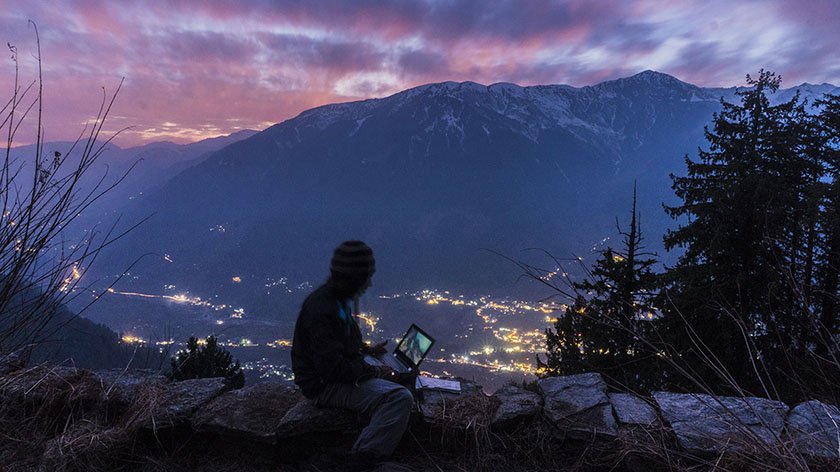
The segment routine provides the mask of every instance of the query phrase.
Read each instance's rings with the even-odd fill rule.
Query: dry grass
[[[4,440],[0,442],[0,463],[4,463],[4,470],[97,471],[120,470],[136,451],[138,433],[141,427],[149,421],[149,417],[160,397],[160,385],[143,385],[126,412],[117,415],[107,403],[105,393],[109,386],[103,386],[95,375],[88,371],[43,365],[38,365],[0,379],[0,435]]]
[[[162,386],[154,383],[142,385],[128,408],[117,412],[109,408],[103,393],[109,388],[89,372],[45,366],[36,366],[0,379],[0,463],[4,472],[43,470],[66,472],[74,471],[255,470],[318,470],[313,463],[283,464],[269,454],[260,459],[240,451],[234,456],[226,456],[219,444],[229,442],[224,438],[210,439],[190,433],[173,441],[159,441],[155,436],[139,434],[151,421],[151,414],[162,401]],[[804,457],[782,438],[769,444],[733,420],[733,427],[746,438],[751,448],[731,448],[719,455],[699,456],[680,452],[672,433],[667,426],[623,430],[617,440],[561,438],[545,418],[538,417],[504,433],[491,430],[491,423],[498,405],[496,399],[481,394],[445,401],[441,406],[439,420],[432,425],[416,424],[406,435],[395,459],[419,471],[459,471],[506,472],[547,470],[582,471],[627,470],[632,463],[634,470],[703,471],[788,471],[811,472],[837,470],[837,463],[820,463]],[[24,393],[24,399],[11,401]]]

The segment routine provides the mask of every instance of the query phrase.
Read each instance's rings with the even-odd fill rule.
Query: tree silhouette
[[[636,191],[634,187],[631,217],[628,230],[622,230],[617,221],[618,234],[623,237],[621,250],[608,248],[603,251],[584,281],[571,284],[578,294],[574,301],[546,332],[546,362],[538,361],[543,375],[565,375],[593,371],[602,373],[610,384],[619,387],[647,391],[657,386],[662,376],[655,367],[657,358],[650,342],[657,316],[652,301],[656,290],[657,278],[651,267],[656,263],[643,249],[640,223],[636,209]]]
[[[234,362],[230,353],[219,346],[216,337],[210,336],[202,343],[195,337],[189,337],[186,349],[178,352],[171,360],[172,371],[169,377],[173,380],[181,380],[201,378],[224,377],[226,384],[235,389],[242,388],[244,384],[244,374],[238,360]]]

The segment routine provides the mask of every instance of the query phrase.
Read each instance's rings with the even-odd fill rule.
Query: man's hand
[[[389,340],[384,340],[386,341],[367,347],[367,353],[373,356],[379,356],[385,354],[387,351],[386,346]]]
[[[376,366],[376,377],[379,378],[389,380],[393,380],[397,378],[397,373],[394,369],[386,365]]]

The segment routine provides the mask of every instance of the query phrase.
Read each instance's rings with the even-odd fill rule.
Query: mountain
[[[642,226],[649,249],[661,250],[661,234],[672,224],[660,207],[672,199],[669,174],[683,172],[683,157],[704,144],[703,127],[720,108],[720,97],[733,100],[736,89],[703,89],[658,72],[646,71],[634,76],[580,88],[563,85],[529,86],[446,82],[416,87],[385,98],[321,106],[221,149],[167,181],[158,191],[135,200],[126,212],[136,218],[153,215],[147,223],[124,239],[104,262],[106,273],[115,273],[140,254],[154,253],[132,269],[131,287],[161,292],[166,283],[207,295],[224,295],[250,307],[271,307],[278,295],[265,288],[275,279],[317,282],[325,277],[332,248],[343,239],[360,238],[371,244],[378,258],[376,283],[381,291],[430,286],[463,288],[474,292],[510,291],[519,274],[513,265],[486,249],[520,259],[527,248],[542,248],[560,257],[589,256],[592,249],[615,236],[615,219],[627,219],[634,180],[638,182]],[[807,97],[838,91],[835,86],[803,84],[800,88]],[[778,97],[790,96],[795,89],[779,90]],[[536,258],[551,270],[549,258]]]
[[[117,182],[121,181],[101,199],[86,210],[77,225],[84,229],[99,222],[108,222],[106,215],[114,213],[129,204],[131,200],[160,186],[171,177],[196,164],[213,153],[232,143],[252,136],[258,132],[251,130],[243,130],[232,134],[181,145],[170,142],[157,142],[135,147],[122,148],[113,143],[96,142],[91,149],[97,149],[102,145],[102,151],[77,187],[79,196],[87,194],[98,184],[102,190]],[[43,142],[42,149],[51,162],[54,151],[62,154],[67,160],[62,168],[66,173],[78,167],[86,143],[60,142]],[[28,182],[31,177],[31,162],[35,154],[35,144],[11,148],[12,166],[22,165],[18,182]]]
[[[130,364],[136,368],[151,368],[160,369],[168,360],[163,352],[151,347],[125,344],[121,342],[120,335],[105,326],[73,313],[64,303],[46,300],[38,289],[31,288],[20,291],[5,306],[6,311],[0,312],[0,336],[6,349],[14,349],[32,365],[49,362],[71,365],[81,368],[123,368]],[[32,302],[44,307],[51,307],[49,311],[32,312],[30,308],[22,308]],[[40,318],[26,319],[29,313]]]

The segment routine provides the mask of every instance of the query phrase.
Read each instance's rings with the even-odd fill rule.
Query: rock
[[[228,389],[222,377],[212,378],[193,379],[167,383],[159,391],[160,397],[153,402],[150,416],[144,423],[144,428],[154,430],[170,428],[187,421],[192,414],[201,406],[207,403]]]
[[[476,399],[477,398],[486,399],[487,397],[484,393],[482,387],[474,382],[462,379],[452,379],[460,381],[461,385],[461,389],[460,393],[425,389],[418,391],[417,395],[418,399],[418,408],[424,422],[431,424],[449,423],[452,415],[448,415],[447,411],[451,412],[453,406],[469,400],[463,400],[466,398]]]
[[[201,407],[194,415],[191,421],[194,430],[198,432],[211,432],[223,435],[271,443],[275,440],[275,434],[287,412],[302,399],[298,390],[288,383],[271,382],[259,384],[225,393]]]
[[[811,456],[832,459],[840,459],[840,408],[814,400],[812,400],[798,405],[791,410],[787,418],[788,428],[788,434],[793,441],[795,447],[799,452]]]
[[[661,411],[664,420],[671,425],[681,448],[687,452],[701,454],[716,454],[726,451],[735,451],[748,454],[760,452],[763,448],[761,443],[772,445],[779,440],[784,424],[784,419],[788,408],[784,403],[767,399],[751,397],[717,397],[701,394],[681,394],[666,392],[655,392],[653,396]]]
[[[670,470],[667,460],[663,461],[663,457],[657,454],[652,454],[640,445],[647,445],[654,441],[665,441],[669,446],[677,444],[675,438],[662,428],[662,422],[651,400],[646,400],[636,395],[625,393],[609,393],[608,395],[618,422],[618,440],[625,453],[623,458],[624,466],[628,471],[637,472],[646,472],[662,470]]]
[[[535,393],[513,385],[508,385],[497,390],[492,396],[498,400],[499,406],[494,415],[490,426],[497,431],[508,430],[538,415],[542,409],[543,402],[541,396]]]
[[[121,369],[110,369],[93,372],[99,380],[104,397],[108,402],[120,409],[127,408],[131,403],[142,386],[153,384],[162,384],[166,382],[166,377],[162,375],[157,371],[145,369],[133,369],[129,370]]]
[[[627,393],[609,393],[608,396],[611,403],[617,419],[620,425],[627,425],[649,427],[655,427],[661,425],[661,422],[655,408],[647,401],[635,395]]]
[[[289,409],[281,419],[275,433],[278,440],[316,433],[332,432],[358,429],[358,424],[355,414],[349,410],[334,408],[318,408],[312,400],[302,399]]]
[[[544,399],[544,415],[562,432],[577,436],[596,434],[611,437],[617,436],[617,426],[613,416],[612,407],[606,393],[607,387],[599,373],[587,373],[569,376],[546,378],[539,380],[538,384]]]

